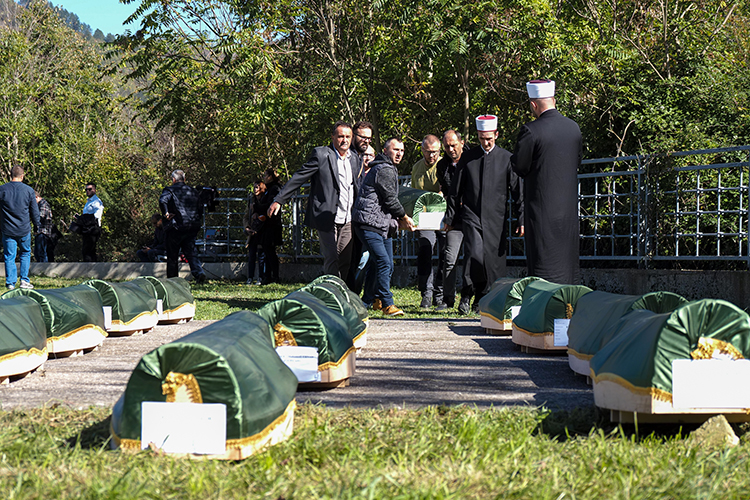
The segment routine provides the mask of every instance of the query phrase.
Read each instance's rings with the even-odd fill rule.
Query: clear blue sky
[[[109,33],[116,34],[121,34],[127,29],[134,33],[140,27],[140,23],[132,23],[123,27],[123,22],[135,11],[140,4],[140,0],[126,5],[122,4],[117,0],[52,0],[51,3],[55,6],[61,7],[70,12],[74,13],[78,16],[82,23],[88,24],[91,28],[93,33],[96,29],[100,29],[105,35]]]

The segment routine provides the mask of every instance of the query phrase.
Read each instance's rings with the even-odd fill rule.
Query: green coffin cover
[[[658,313],[666,313],[674,311],[678,307],[689,302],[686,299],[674,293],[661,291],[640,295],[623,295],[597,291],[593,291],[580,298],[568,329],[568,349],[570,353],[581,359],[589,359],[613,338],[621,317],[633,310],[643,309]]]
[[[552,335],[554,331],[554,320],[571,318],[576,308],[576,304],[581,297],[593,290],[581,285],[564,285],[552,283],[542,280],[537,280],[527,284],[523,294],[522,305],[519,313],[513,321],[515,327],[529,334],[536,335]]]
[[[511,307],[522,305],[523,295],[524,291],[528,284],[542,279],[534,276],[520,279],[514,278],[500,278],[493,283],[490,292],[479,300],[479,310],[481,315],[490,317],[499,323],[503,323],[503,320],[512,320]]]
[[[671,402],[672,388],[672,361],[679,359],[709,359],[718,355],[735,359],[750,358],[750,316],[737,306],[726,301],[715,299],[704,299],[682,305],[672,312],[658,314],[647,310],[635,310],[622,317],[616,335],[591,358],[589,365],[595,382],[606,380],[618,383],[635,393],[649,394],[658,399]]]
[[[112,430],[119,440],[137,441],[139,446],[141,431],[141,403],[145,401],[165,402],[169,400],[170,384],[177,380],[185,380],[192,376],[197,386],[191,395],[194,402],[226,404],[227,413],[227,440],[243,440],[256,435],[265,429],[285,412],[294,398],[297,388],[297,378],[278,356],[272,343],[273,336],[269,323],[250,311],[240,311],[173,342],[161,346],[143,357],[133,371],[123,394],[112,410]]]
[[[339,365],[348,354],[355,349],[346,324],[342,316],[332,311],[319,299],[307,292],[299,291],[294,298],[286,298],[270,302],[258,310],[258,314],[272,325],[275,333],[275,346],[288,345],[318,347],[319,365],[320,371]]]
[[[145,276],[141,278],[148,280],[153,285],[156,294],[156,298],[162,300],[162,308],[164,312],[173,311],[185,304],[194,304],[194,298],[191,292],[189,284],[185,279],[180,277],[166,278],[164,279],[151,276]]]
[[[84,328],[96,327],[105,337],[104,320],[101,297],[98,291],[89,286],[83,285],[79,285],[59,289],[29,290],[18,288],[3,294],[2,299],[8,299],[13,297],[26,296],[37,302],[41,308],[46,326],[48,338],[53,340],[64,338]]]
[[[339,288],[345,295],[350,305],[355,309],[360,320],[364,322],[367,322],[369,318],[367,309],[358,295],[351,291],[342,279],[333,275],[323,275],[312,281],[308,286],[324,283],[328,283]]]
[[[406,213],[412,218],[415,225],[419,226],[419,214],[425,212],[445,212],[446,208],[446,202],[443,196],[438,193],[418,189],[409,187],[399,186],[398,198]]]
[[[0,301],[0,361],[10,360],[14,357],[31,352],[46,353],[47,336],[46,325],[40,306],[36,301],[27,297],[19,296]]]
[[[321,283],[314,285],[308,285],[300,289],[299,291],[306,292],[318,298],[332,311],[341,315],[347,325],[351,339],[355,341],[367,330],[367,324],[360,319],[356,309],[350,304],[345,295],[338,287],[331,283]],[[287,296],[287,298],[292,298],[299,292],[295,291]]]
[[[130,323],[143,314],[156,312],[157,308],[156,293],[153,289],[153,285],[142,279],[138,279],[128,282],[108,282],[96,279],[85,281],[84,285],[90,286],[99,292],[103,306],[112,306],[112,322],[118,321],[126,325]]]

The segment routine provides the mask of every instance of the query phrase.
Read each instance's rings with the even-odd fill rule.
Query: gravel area
[[[356,374],[350,379],[350,386],[326,390],[298,392],[297,401],[319,403],[332,407],[350,406],[355,407],[414,407],[443,404],[467,404],[482,407],[513,405],[545,406],[554,410],[593,406],[593,394],[585,379],[574,374],[568,366],[567,356],[556,354],[546,355],[521,353],[508,336],[487,335],[477,319],[457,320],[389,319],[370,321],[367,346],[358,353]],[[58,403],[75,408],[93,406],[112,406],[122,393],[132,370],[143,355],[161,345],[179,338],[207,325],[209,321],[192,321],[182,325],[158,326],[148,334],[129,337],[108,337],[97,350],[81,356],[49,360],[39,369],[23,378],[0,386],[0,409],[5,410]]]

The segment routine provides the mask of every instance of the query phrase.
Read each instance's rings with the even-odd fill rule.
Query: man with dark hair
[[[83,218],[81,220],[83,228],[81,235],[82,237],[82,256],[84,262],[97,262],[96,246],[101,233],[101,221],[104,209],[103,204],[96,194],[96,184],[93,182],[88,182],[85,186],[85,191],[88,198],[86,203],[82,211]]]
[[[582,135],[576,122],[564,116],[556,110],[555,82],[550,80],[531,80],[527,85],[531,111],[536,120],[521,126],[511,161],[515,172],[524,180],[524,193],[527,209],[525,242],[528,274],[561,284],[579,284],[581,279],[579,264],[579,244],[578,189],[577,170],[582,158]]]
[[[183,171],[178,169],[171,173],[172,184],[163,190],[159,200],[160,210],[166,222],[166,240],[167,274],[168,278],[179,276],[179,264],[178,259],[181,250],[188,262],[192,274],[197,283],[202,283],[206,281],[206,276],[194,252],[196,235],[201,225],[201,220],[203,213],[203,203],[201,197],[201,191],[185,184],[185,175]]]
[[[54,245],[52,241],[53,229],[52,214],[50,205],[48,201],[41,197],[41,196],[36,190],[34,191],[39,213],[40,223],[37,228],[37,232],[35,236],[35,245],[34,254],[37,262],[48,262],[48,258],[49,252]]]
[[[357,194],[357,186],[355,181],[359,172],[360,160],[350,149],[352,141],[352,127],[345,122],[339,121],[333,125],[330,145],[314,148],[307,161],[289,180],[274,200],[267,212],[268,217],[274,216],[280,209],[283,204],[290,200],[294,192],[309,180],[310,186],[305,222],[307,226],[317,230],[323,259],[324,272],[345,279],[349,270],[352,252],[351,208]]]
[[[38,228],[40,224],[38,207],[33,188],[23,183],[25,171],[19,164],[11,168],[11,181],[0,187],[0,229],[4,252],[5,274],[6,288],[11,290],[15,288],[18,275],[15,262],[17,252],[20,248],[20,287],[24,289],[33,289],[29,276],[31,253],[31,222]]]
[[[371,308],[378,298],[383,312],[387,316],[401,316],[405,313],[394,305],[393,297],[390,291],[390,282],[394,267],[392,235],[398,228],[414,230],[413,223],[398,200],[398,172],[397,167],[403,156],[404,148],[402,140],[391,138],[385,144],[383,152],[375,157],[370,164],[370,170],[362,182],[360,195],[358,196],[353,209],[354,228],[363,244],[364,249],[370,253],[371,264],[366,276],[362,301]]]
[[[442,266],[440,259],[445,243],[445,232],[432,230],[417,230],[418,245],[417,266],[418,288],[421,294],[420,308],[427,311],[433,304],[433,298],[436,305],[443,303]],[[441,144],[437,136],[429,134],[422,139],[421,146],[422,158],[413,165],[411,175],[411,187],[421,190],[440,193],[441,189],[438,181],[437,164],[440,159]],[[434,275],[432,261],[436,246],[438,250],[438,259],[437,279]]]
[[[476,118],[476,123],[480,145],[461,156],[448,198],[445,218],[446,230],[450,231],[459,217],[462,225],[465,256],[464,284],[458,309],[460,314],[467,314],[472,310],[477,313],[479,301],[495,280],[506,275],[506,253],[508,230],[506,222],[507,195],[510,188],[518,215],[518,234],[523,236],[523,201],[519,177],[512,171],[510,161],[511,153],[495,144],[498,135],[497,126],[497,116],[483,115]],[[472,295],[475,301],[471,305]]]
[[[353,148],[360,157],[364,154],[368,146],[371,145],[373,138],[373,127],[371,123],[366,121],[360,121],[355,124],[353,128]]]
[[[442,267],[443,301],[436,304],[436,310],[444,310],[454,307],[455,301],[457,275],[456,266],[463,238],[459,216],[454,223],[453,230],[445,232],[445,242],[441,251],[440,260]],[[445,154],[437,164],[437,174],[440,190],[447,199],[451,189],[451,185],[455,175],[457,165],[463,153],[468,150],[459,132],[449,128],[443,135],[442,143]]]

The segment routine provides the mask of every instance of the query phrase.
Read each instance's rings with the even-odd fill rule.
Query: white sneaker
[[[29,281],[25,281],[21,280],[20,283],[20,288],[23,289],[33,289],[34,287]]]

